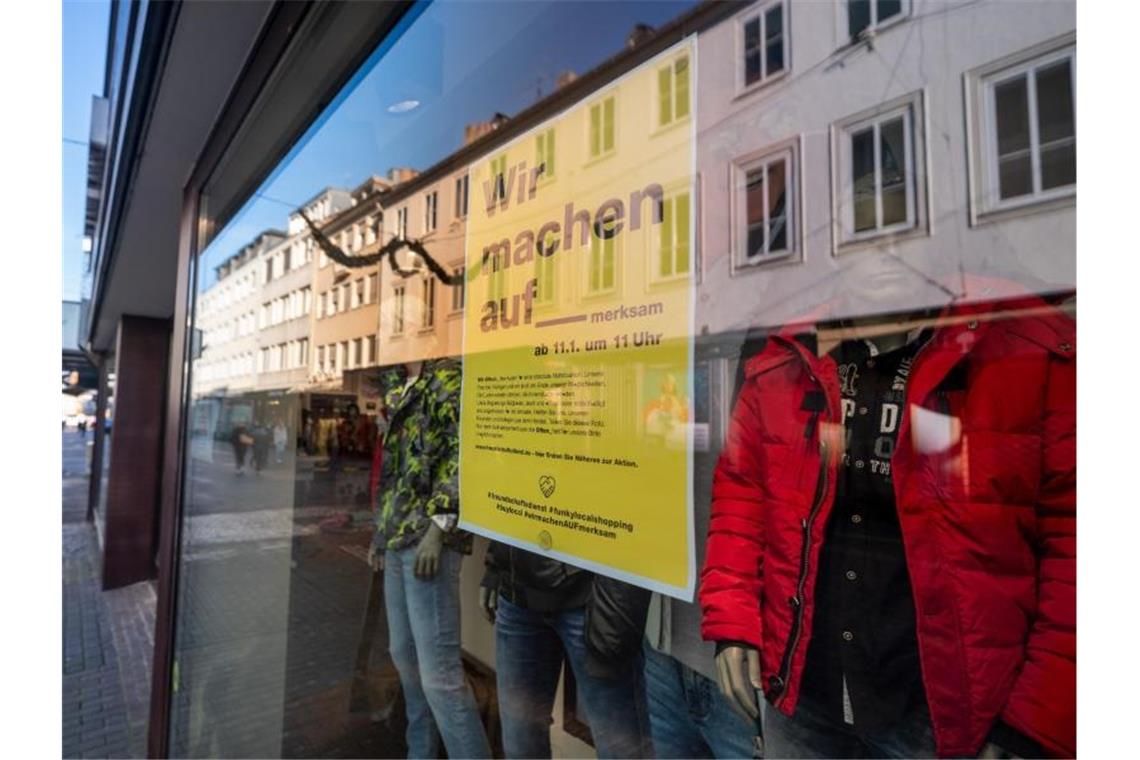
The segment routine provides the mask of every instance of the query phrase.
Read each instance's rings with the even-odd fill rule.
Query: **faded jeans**
[[[577,683],[579,702],[592,732],[598,758],[637,758],[649,756],[651,748],[641,657],[637,654],[629,661],[627,672],[616,678],[591,677],[586,673],[585,607],[548,613],[535,612],[516,605],[500,597],[496,617],[496,648],[497,680],[504,749],[507,758],[551,758],[550,727],[558,681],[565,653]]]
[[[755,752],[754,739],[758,732],[757,727],[736,713],[720,692],[716,683],[673,658],[657,651],[646,640],[644,647],[646,684],[653,744],[657,758],[752,758]]]
[[[432,579],[416,578],[414,572],[416,546],[401,550],[385,552],[384,587],[390,651],[399,675],[406,704],[408,758],[439,758],[440,736],[450,758],[491,758],[491,751],[472,691],[466,680],[460,652],[460,621],[459,576],[463,555],[448,549],[442,550],[438,572]]]

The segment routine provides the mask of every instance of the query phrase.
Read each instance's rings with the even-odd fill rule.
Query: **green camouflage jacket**
[[[461,383],[461,367],[455,360],[426,361],[420,376],[405,394],[403,375],[399,374],[385,395],[385,404],[388,411],[388,427],[383,438],[383,455],[378,492],[377,528],[373,541],[374,548],[397,550],[417,544],[426,531],[433,516],[449,516],[453,525],[458,513],[458,423]],[[452,530],[445,533],[444,546],[465,553],[471,553],[472,535],[464,531]]]

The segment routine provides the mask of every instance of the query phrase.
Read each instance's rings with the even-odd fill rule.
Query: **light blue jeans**
[[[409,758],[438,759],[440,736],[450,758],[491,758],[491,752],[472,691],[465,679],[461,658],[459,580],[462,555],[445,547],[441,554],[439,570],[431,580],[414,576],[415,546],[402,550],[385,552],[384,590],[391,656],[398,671],[405,699],[408,723],[406,736]]]

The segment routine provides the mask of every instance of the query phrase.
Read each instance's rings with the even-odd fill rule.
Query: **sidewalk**
[[[87,494],[85,439],[75,430],[63,431],[62,555],[63,567],[63,644],[62,757],[67,758],[145,758],[155,595],[149,582],[107,592],[101,591],[99,557],[95,526],[85,520]]]

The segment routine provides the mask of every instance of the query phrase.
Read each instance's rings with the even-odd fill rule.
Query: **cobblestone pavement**
[[[63,611],[62,757],[67,758],[145,757],[146,722],[153,629],[154,591],[148,582],[108,592],[101,591],[98,544],[94,525],[85,521],[87,495],[86,458],[86,437],[71,429],[63,432],[62,554],[63,570]]]

